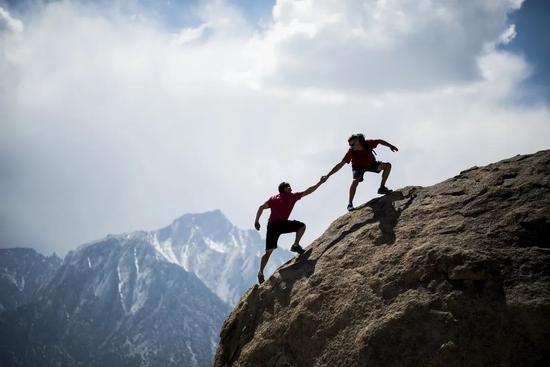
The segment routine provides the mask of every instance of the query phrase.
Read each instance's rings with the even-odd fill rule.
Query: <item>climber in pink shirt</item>
[[[264,281],[263,271],[267,263],[272,252],[277,246],[278,239],[281,234],[296,232],[296,236],[295,241],[289,250],[302,254],[306,251],[298,244],[305,231],[306,225],[300,221],[292,220],[288,220],[295,203],[303,197],[312,193],[327,179],[321,178],[319,182],[302,192],[293,193],[290,184],[286,182],[281,183],[278,188],[279,194],[271,197],[263,204],[258,209],[254,225],[256,230],[260,230],[260,225],[259,220],[264,210],[269,208],[271,211],[268,221],[266,239],[266,250],[261,259],[258,280],[261,285]]]

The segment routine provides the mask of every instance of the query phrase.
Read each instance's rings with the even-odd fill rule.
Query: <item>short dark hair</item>
[[[364,147],[367,147],[366,140],[364,134],[360,133],[359,133],[351,135],[348,139],[348,143],[349,143],[353,140],[358,140],[360,144]]]
[[[278,189],[279,193],[283,193],[286,187],[288,187],[291,185],[287,182],[281,182],[278,187]]]

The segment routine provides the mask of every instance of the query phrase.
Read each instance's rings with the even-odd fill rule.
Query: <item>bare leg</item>
[[[391,171],[391,163],[387,162],[381,164],[381,168],[383,172],[382,174],[381,187],[384,187]]]
[[[355,178],[352,182],[352,183],[349,190],[349,204],[352,204],[356,191],[357,185],[358,187],[359,181],[356,179]]]
[[[264,269],[269,259],[271,254],[273,251],[273,249],[268,249],[261,258],[259,274],[263,274]]]
[[[306,229],[306,225],[304,225],[297,230],[296,235],[295,241],[294,245],[295,245],[299,246],[299,242],[303,235]]]

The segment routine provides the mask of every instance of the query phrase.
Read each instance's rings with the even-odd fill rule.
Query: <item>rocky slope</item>
[[[245,295],[224,324],[214,366],[385,366],[550,366],[550,151],[542,151],[533,155],[519,156],[480,168],[475,167],[439,184],[429,187],[408,187],[371,201],[359,209],[336,220],[320,238],[313,242],[303,256],[284,265],[262,286],[255,286]]]
[[[36,290],[54,275],[56,270],[61,266],[62,260],[54,254],[48,257],[42,255],[30,248],[13,248],[11,249],[0,249],[0,312],[6,310],[13,309],[29,301]]]

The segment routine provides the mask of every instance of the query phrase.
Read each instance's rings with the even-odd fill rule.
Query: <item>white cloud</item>
[[[17,19],[12,17],[8,11],[1,7],[0,8],[0,32],[8,31],[14,33],[19,33],[23,32],[24,27],[21,21]]]
[[[213,0],[203,3],[201,7],[192,8],[194,17],[200,22],[200,26],[181,29],[178,35],[178,41],[183,44],[200,40],[204,41],[208,41],[210,37],[216,38],[219,42],[222,39],[232,39],[233,41],[247,36],[246,32],[250,31],[248,24],[238,9],[222,0]]]
[[[266,82],[305,88],[312,87],[353,90],[359,92],[384,92],[428,89],[465,82],[470,82],[478,78],[477,58],[487,43],[494,43],[507,28],[506,15],[519,6],[519,2],[493,1],[436,1],[398,0],[370,1],[358,0],[324,1],[305,0],[301,1],[281,0],[275,5],[273,26],[257,38],[257,50],[265,50],[266,55],[257,61],[263,66],[265,58],[271,62],[270,68],[261,67],[255,75],[264,78]]]
[[[502,44],[506,45],[513,41],[513,40],[517,35],[516,29],[515,28],[515,24],[511,24],[500,36],[499,39],[499,43]]]
[[[73,2],[50,3],[31,16],[19,36],[1,45],[2,119],[0,126],[0,188],[2,245],[25,244],[63,251],[108,233],[155,228],[165,224],[181,213],[219,208],[241,227],[250,227],[258,204],[274,193],[279,182],[287,179],[298,189],[306,188],[343,156],[348,134],[362,131],[371,136],[383,138],[401,147],[397,155],[379,148],[379,158],[394,162],[390,186],[430,184],[463,168],[547,147],[549,112],[547,106],[517,106],[510,102],[519,94],[517,86],[530,71],[530,66],[519,56],[483,47],[487,43],[496,42],[507,26],[504,18],[514,3],[492,1],[471,3],[464,9],[455,2],[392,2],[323,1],[277,2],[273,24],[257,32],[246,25],[237,11],[217,0],[198,9],[203,23],[173,35],[146,20]],[[306,241],[312,239],[345,209],[350,174],[347,169],[295,207],[295,216],[309,223]],[[357,203],[373,196],[379,179],[371,175],[359,189]],[[368,50],[368,64],[359,57]],[[415,75],[400,78],[407,70]]]

